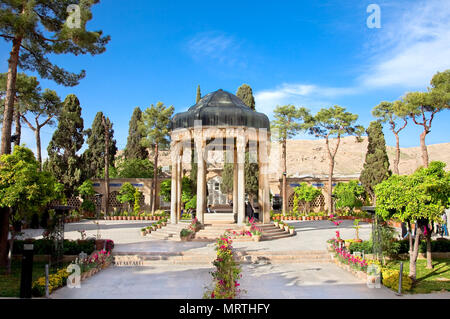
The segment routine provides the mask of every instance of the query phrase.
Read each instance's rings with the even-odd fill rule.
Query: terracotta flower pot
[[[261,240],[261,236],[259,235],[253,235],[252,237],[253,241],[258,242]]]
[[[323,216],[319,216],[319,220],[323,220]]]

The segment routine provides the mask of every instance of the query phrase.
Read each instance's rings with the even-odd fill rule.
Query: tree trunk
[[[332,187],[334,167],[334,158],[330,157],[329,169],[328,184],[327,189],[328,187],[328,195],[327,199],[328,211],[329,215],[331,215],[333,211],[332,194]]]
[[[41,148],[40,128],[38,125],[35,131],[36,145],[37,160],[39,163],[39,167],[41,170],[42,166]]]
[[[15,89],[17,73],[17,69],[20,47],[22,39],[16,37],[13,41],[13,45],[8,63],[7,87],[6,89],[5,106],[2,127],[2,133],[0,155],[11,153],[11,137],[12,117],[13,119]],[[0,266],[6,266],[8,257],[7,244],[9,229],[9,208],[0,208]]]
[[[288,203],[287,194],[287,173],[286,156],[287,158],[286,149],[286,140],[283,140],[282,145],[282,173],[283,171],[282,178],[282,214],[286,216],[287,210],[287,201]]]
[[[433,269],[432,261],[431,242],[431,230],[429,229],[427,224],[426,245],[426,250],[427,264],[426,268],[429,269]]]
[[[2,228],[1,231],[0,236],[0,267],[6,267],[8,263],[8,246],[7,248],[9,229],[9,222],[10,208],[6,207],[2,208],[1,209],[0,220]]]
[[[158,145],[156,142],[155,146],[154,163],[154,174],[152,192],[152,213],[153,215],[156,209],[157,188],[158,168]]]
[[[102,120],[105,132],[105,184],[105,216],[109,216],[109,127],[106,122],[106,118],[103,114]]]
[[[398,134],[394,132],[396,140],[396,152],[394,160],[394,165],[393,170],[394,168],[394,174],[399,175],[399,167],[400,153],[399,138]]]
[[[16,110],[15,115],[15,138],[14,145],[16,146],[20,145],[21,139],[21,116],[18,110]]]
[[[425,142],[425,138],[427,134],[427,132],[425,129],[420,135],[420,142],[422,154],[422,159],[424,167],[428,168],[428,163],[429,159],[428,156],[427,147]]]
[[[414,248],[412,252],[412,254],[410,254],[410,268],[409,277],[415,281],[416,279],[416,263],[419,251],[420,235],[422,234],[421,227],[419,227],[417,223],[416,225],[416,229],[415,231],[416,233],[414,241]]]
[[[7,87],[6,90],[5,105],[3,121],[2,128],[2,135],[0,155],[7,154],[11,153],[11,132],[13,116],[16,87],[17,69],[20,47],[22,39],[20,38],[15,38],[13,41],[13,45],[8,63]]]
[[[409,252],[410,256],[411,256],[413,249],[413,241],[412,232],[411,223],[412,222],[408,221],[409,240]]]

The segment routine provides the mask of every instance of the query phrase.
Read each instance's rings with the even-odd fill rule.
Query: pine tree
[[[102,177],[105,166],[105,129],[102,120],[104,116],[102,112],[98,112],[95,117],[91,128],[86,131],[88,148],[86,150],[83,155],[83,160],[87,174],[86,178]],[[106,118],[106,123],[109,129],[109,140],[108,147],[109,153],[108,157],[110,165],[113,165],[115,156],[117,152],[116,142],[113,138],[114,132],[112,128],[112,124],[108,118]]]
[[[376,201],[375,194],[375,186],[388,178],[391,174],[389,167],[389,160],[387,154],[385,140],[381,123],[377,121],[372,121],[367,129],[368,139],[368,146],[364,165],[360,176],[360,180],[366,191],[372,199],[374,206]]]
[[[253,96],[252,89],[249,85],[245,84],[242,84],[238,89],[236,95],[238,97],[249,107],[253,110],[255,110],[255,101]]]
[[[197,103],[201,100],[202,96],[201,98],[201,93],[200,86],[199,84],[197,88],[196,103]]]
[[[139,123],[142,118],[142,112],[140,108],[136,107],[133,112],[132,116],[129,123],[129,128],[126,149],[125,147],[124,155],[126,159],[139,159],[143,160],[148,158],[148,154],[147,149],[143,146],[141,142],[143,137],[141,132],[139,129]]]
[[[12,47],[8,60],[7,92],[6,93],[4,115],[2,129],[2,141],[0,154],[6,154],[10,153],[11,128],[14,109],[14,93],[16,89],[17,69],[19,65],[22,70],[36,71],[40,77],[53,80],[57,83],[67,86],[75,86],[85,75],[84,69],[78,74],[69,72],[49,61],[49,55],[71,53],[76,55],[89,53],[93,55],[105,52],[105,46],[110,40],[109,36],[102,36],[102,31],[89,32],[85,28],[88,21],[92,19],[91,7],[100,1],[96,0],[87,1],[77,0],[43,0],[41,1],[2,1],[0,13],[0,37],[11,43]]]
[[[11,154],[11,132],[13,119],[18,65],[23,70],[27,70],[38,73],[41,78],[50,79],[63,86],[75,86],[85,75],[84,69],[78,74],[69,72],[51,62],[49,56],[53,54],[64,54],[71,53],[77,55],[88,53],[92,55],[104,53],[106,44],[110,41],[110,36],[102,36],[101,30],[91,32],[86,30],[86,23],[92,19],[91,7],[100,0],[85,0],[41,0],[39,1],[2,1],[0,7],[0,36],[12,46],[9,54],[4,114],[2,122],[2,126],[0,154]],[[0,213],[0,266],[5,265],[7,258],[6,244],[8,236],[9,214],[8,209],[1,208]],[[16,112],[16,123],[21,123]]]
[[[315,116],[311,116],[308,112],[303,114],[304,123],[303,127],[309,131],[309,133],[319,138],[325,139],[329,162],[329,170],[327,190],[327,203],[329,215],[331,214],[333,209],[332,195],[333,187],[333,178],[336,155],[340,145],[341,138],[347,135],[356,135],[359,137],[362,133],[363,128],[359,125],[355,125],[359,115],[348,112],[347,113],[345,108],[336,105],[332,107],[321,109]],[[330,144],[330,139],[336,136],[336,142],[334,148]]]
[[[170,121],[174,111],[174,106],[166,107],[162,102],[158,102],[156,106],[152,105],[143,112],[139,128],[143,133],[142,145],[152,149],[154,158],[154,174],[153,185],[157,186],[158,171],[158,160],[159,150],[162,150],[169,145],[169,129]],[[152,187],[152,213],[154,213],[156,206],[156,200],[157,196],[156,187]]]
[[[282,213],[286,215],[287,209],[287,168],[286,164],[287,140],[300,132],[303,126],[299,122],[300,119],[308,114],[308,110],[304,108],[297,108],[293,105],[286,105],[282,106],[277,106],[274,111],[274,115],[275,119],[271,122],[271,128],[277,133],[273,136],[278,140],[281,145],[282,149],[282,200],[283,198],[282,207]]]
[[[83,181],[83,164],[81,158],[77,154],[83,145],[84,141],[83,132],[84,125],[81,115],[81,107],[78,98],[73,94],[69,94],[63,102],[63,108],[59,118],[58,125],[47,148],[48,154],[48,160],[45,164],[44,169],[50,171],[64,186],[64,192],[67,198],[74,194],[77,188]]]

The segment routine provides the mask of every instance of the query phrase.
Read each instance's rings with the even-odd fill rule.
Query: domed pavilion
[[[227,162],[233,163],[233,213],[237,215],[237,223],[242,225],[245,221],[245,179],[244,168],[246,151],[250,154],[250,160],[259,164],[259,173],[258,180],[259,184],[258,197],[260,219],[264,223],[270,223],[270,212],[268,166],[270,147],[270,123],[268,118],[265,114],[254,111],[235,95],[220,89],[205,96],[196,104],[191,107],[185,112],[175,114],[171,123],[171,159],[172,163],[171,186],[171,223],[178,223],[181,213],[181,195],[183,164],[197,163],[197,218],[203,225],[205,212],[207,207],[206,180],[209,150],[220,150],[226,153]]]

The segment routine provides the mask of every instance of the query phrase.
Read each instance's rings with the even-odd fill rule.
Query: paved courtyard
[[[243,276],[240,286],[248,292],[240,298],[268,299],[313,298],[401,298],[450,298],[450,293],[441,293],[425,295],[407,295],[399,297],[387,288],[369,289],[364,282],[331,263],[295,263],[291,264],[242,264]],[[148,298],[164,299],[179,298],[202,298],[206,286],[211,284],[211,264],[176,264],[165,261],[155,261],[144,266],[126,267],[112,266],[82,282],[81,288],[61,288],[52,294],[50,298],[67,298],[71,299],[86,298],[129,298],[133,299]],[[140,235],[140,228],[150,224],[150,221],[100,221],[98,225],[90,220],[66,225],[65,238],[80,239],[79,230],[86,230],[88,236],[95,236],[99,227],[101,237],[115,240],[115,252],[151,253],[166,252],[178,252],[206,254],[214,254],[214,244],[206,242],[179,242],[150,239]],[[342,238],[353,238],[355,234],[352,221],[345,221],[338,227],[327,221],[288,222],[296,227],[297,236],[270,241],[252,242],[235,242],[234,246],[237,250],[256,251],[291,251],[326,250],[326,240],[335,236],[335,231],[339,230]],[[360,238],[369,240],[371,231],[371,224],[361,223]],[[41,237],[42,230],[26,230],[24,237]]]

